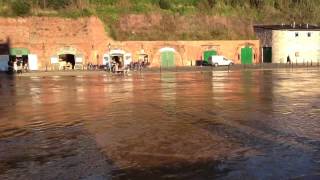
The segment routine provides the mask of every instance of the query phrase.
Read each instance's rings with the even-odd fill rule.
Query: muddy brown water
[[[259,70],[224,72],[193,72],[154,74],[136,74],[125,76],[115,76],[102,74],[74,76],[41,76],[19,77],[0,75],[0,179],[320,179],[320,70],[295,69],[293,70]]]

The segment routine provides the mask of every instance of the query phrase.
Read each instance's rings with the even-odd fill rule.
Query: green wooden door
[[[210,51],[205,51],[203,57],[204,57],[204,61],[208,62],[209,58],[212,56],[217,55],[217,52],[213,50],[208,50]]]
[[[244,64],[252,64],[253,54],[252,48],[250,47],[244,47],[246,48],[242,48],[241,51],[241,63]]]
[[[174,56],[174,52],[170,51],[165,51],[161,53],[161,66],[164,67],[174,67],[175,65]]]
[[[263,62],[266,63],[272,63],[272,47],[263,47]]]

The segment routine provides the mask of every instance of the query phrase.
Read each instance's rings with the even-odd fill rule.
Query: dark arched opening
[[[123,56],[112,56],[112,61],[116,64],[118,64],[118,67],[121,68],[124,66],[124,61]]]
[[[75,63],[75,55],[71,54],[62,54],[60,55],[59,56],[59,60],[61,61],[65,61],[67,65],[68,66],[69,66],[73,69],[74,69]]]

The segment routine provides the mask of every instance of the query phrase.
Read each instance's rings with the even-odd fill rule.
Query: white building
[[[320,61],[320,27],[316,26],[308,25],[264,25],[254,26],[255,31],[260,41],[262,49],[261,48],[262,54],[262,62],[283,63],[287,63],[287,57],[290,57],[291,62],[296,63],[307,63],[316,62]]]

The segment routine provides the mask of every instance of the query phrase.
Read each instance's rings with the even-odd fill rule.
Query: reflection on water
[[[229,72],[146,74],[132,75],[123,77],[102,75],[80,76],[18,77],[0,76],[0,179],[149,179],[153,178],[168,179],[284,179],[292,178],[311,179],[320,179],[320,75],[319,71],[303,70],[277,71],[239,71]]]

